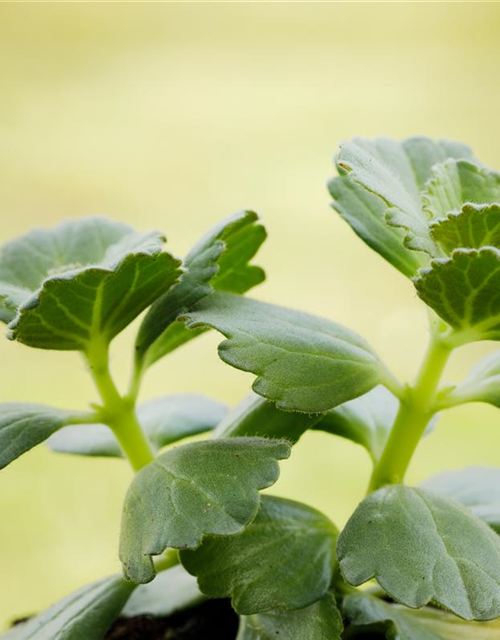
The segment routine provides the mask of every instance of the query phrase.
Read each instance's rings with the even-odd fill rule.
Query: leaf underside
[[[269,487],[277,480],[279,473],[278,461],[289,457],[290,447],[283,441],[254,438],[233,438],[190,443],[167,451],[136,475],[127,493],[123,510],[120,555],[126,577],[138,583],[151,581],[155,574],[151,556],[158,555],[168,547],[180,549],[197,548],[204,536],[210,534],[228,535],[241,532],[256,515],[260,503],[259,490]]]

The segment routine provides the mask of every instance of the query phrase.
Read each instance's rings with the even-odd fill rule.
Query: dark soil
[[[159,618],[148,616],[140,616],[128,619],[124,618],[118,619],[106,636],[105,640],[203,640],[214,637],[218,640],[235,640],[238,626],[238,617],[232,609],[228,600],[211,600],[203,603],[195,608],[180,612],[166,618]]]

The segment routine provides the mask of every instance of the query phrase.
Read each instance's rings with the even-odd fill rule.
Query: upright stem
[[[437,334],[431,334],[431,339],[425,356],[413,387],[407,389],[406,394],[401,400],[401,405],[394,424],[381,457],[374,469],[369,486],[369,493],[388,484],[394,484],[402,482],[414,452],[430,420],[435,412],[435,403],[439,382],[448,359],[452,348],[441,340]]]
[[[85,355],[94,381],[103,402],[102,410],[106,424],[112,429],[132,467],[136,472],[154,460],[154,454],[148,441],[137,419],[135,411],[135,401],[120,395],[110,374],[109,367],[109,356],[107,343],[103,340],[94,339]]]

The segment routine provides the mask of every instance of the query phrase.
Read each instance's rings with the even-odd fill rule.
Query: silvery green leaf
[[[460,211],[453,211],[445,217],[436,219],[430,226],[431,233],[435,241],[439,243],[448,254],[457,248],[472,248],[479,249],[484,246],[493,246],[500,250],[500,206],[496,204],[464,204]]]
[[[386,379],[387,373],[377,356],[365,341],[355,333],[331,321],[300,312],[225,293],[215,293],[201,301],[184,318],[190,328],[207,327],[215,328],[227,338],[219,347],[219,355],[227,363],[236,368],[256,374],[257,378],[253,385],[254,391],[266,398],[275,402],[280,409],[309,413],[322,412],[365,393]]]
[[[1,316],[9,322],[9,337],[31,346],[49,349],[85,351],[96,335],[108,342],[130,323],[136,316],[173,285],[180,277],[179,262],[169,254],[162,251],[164,237],[156,232],[139,234],[128,226],[101,218],[87,218],[82,220],[68,221],[50,230],[38,229],[4,245],[0,252],[0,296],[3,300]]]
[[[485,402],[500,408],[500,352],[494,352],[483,359],[474,367],[467,378],[459,384],[446,390],[442,394],[442,398],[445,403],[451,406],[468,402]]]
[[[471,467],[460,470],[444,472],[437,475],[423,483],[422,487],[444,495],[468,508],[470,512],[483,520],[500,535],[500,469],[489,467]]]
[[[137,410],[138,419],[154,449],[157,451],[163,447],[187,437],[211,430],[222,420],[226,412],[226,407],[221,403],[196,394],[178,394],[149,401],[140,405]],[[57,452],[92,456],[123,457],[123,454],[114,435],[108,427],[102,424],[81,424],[64,428],[49,439],[48,443],[51,449]]]
[[[180,555],[182,563],[189,572],[197,576],[200,590],[210,597],[231,597],[233,608],[244,616],[276,609],[295,610],[308,606],[321,599],[329,588],[336,563],[335,548],[337,529],[325,515],[306,505],[277,497],[263,496],[260,511],[252,522],[239,535],[207,537],[199,548],[189,551],[182,551]]]
[[[374,578],[393,599],[409,607],[418,608],[430,603],[434,603],[467,620],[490,620],[500,616],[500,537],[485,523],[462,506],[432,491],[396,485],[392,485],[379,490],[367,497],[357,508],[339,537],[337,551],[343,576],[351,584],[356,586]]]
[[[278,636],[288,640],[341,640],[343,628],[342,617],[337,607],[335,599],[332,594],[326,594],[322,599],[308,607],[292,611],[276,610],[249,616],[241,616],[237,640],[275,640]]]
[[[136,343],[136,355],[141,367],[148,366],[174,349],[195,337],[201,332],[191,332],[181,323],[175,322],[179,314],[189,311],[194,304],[215,290],[228,291],[241,294],[260,283],[266,278],[262,269],[249,263],[266,237],[265,227],[258,223],[258,215],[251,211],[241,211],[215,226],[193,247],[184,260],[185,273],[179,283],[153,305],[141,324]]]
[[[287,458],[291,448],[283,441],[258,438],[232,438],[198,442],[176,447],[161,455],[136,475],[127,493],[123,511],[120,547],[120,556],[126,577],[136,582],[143,583],[151,581],[155,574],[152,556],[159,555],[168,547],[180,549],[197,548],[204,536],[210,534],[228,535],[241,532],[254,518],[260,505],[259,490],[269,487],[277,480],[279,473],[278,461]]]

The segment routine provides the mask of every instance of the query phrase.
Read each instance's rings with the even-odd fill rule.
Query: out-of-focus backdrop
[[[0,9],[0,240],[6,240],[36,225],[50,226],[65,218],[101,212],[142,229],[159,228],[166,232],[171,250],[181,255],[210,225],[240,208],[253,208],[263,214],[270,236],[258,259],[268,272],[268,281],[251,295],[326,316],[353,328],[367,339],[403,380],[413,377],[426,340],[425,315],[410,282],[370,251],[330,208],[325,182],[333,173],[331,158],[342,138],[383,134],[399,138],[417,133],[466,140],[485,163],[500,168],[498,76],[500,5],[493,3],[246,3],[1,4]],[[116,553],[121,501],[131,475],[124,462],[56,456],[39,447],[0,473],[0,629],[14,617],[33,613],[71,590],[118,569]],[[363,494],[369,471],[367,455],[355,445],[314,432],[302,439],[272,492],[310,502],[342,525]],[[79,355],[36,350],[1,340],[0,400],[39,402],[81,409],[96,397]],[[500,412],[477,404],[443,414],[436,433],[421,444],[409,474],[415,482],[443,468],[500,463]],[[144,398],[175,392],[200,392],[233,404],[248,391],[252,377],[221,364],[216,354],[219,338],[213,333],[191,343],[151,369],[144,387]],[[451,362],[446,375],[451,382],[463,377],[476,357],[494,349],[492,344],[463,349]],[[120,383],[127,379],[132,331],[128,330],[114,343],[113,364]]]

